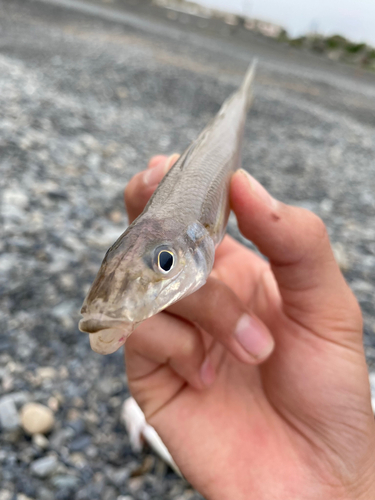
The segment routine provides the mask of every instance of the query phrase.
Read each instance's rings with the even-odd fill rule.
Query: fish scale
[[[166,175],[141,214],[127,229],[107,252],[97,276],[83,304],[81,311],[83,317],[79,325],[80,330],[90,334],[90,343],[93,350],[102,354],[114,352],[122,345],[138,324],[203,286],[213,266],[216,247],[224,236],[229,214],[229,188],[231,176],[240,166],[240,155],[246,114],[252,100],[252,85],[255,68],[254,62],[248,71],[240,88],[226,100],[216,116],[188,148]],[[168,262],[168,269],[161,268],[161,262]]]

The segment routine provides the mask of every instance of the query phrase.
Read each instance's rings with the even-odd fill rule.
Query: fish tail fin
[[[252,103],[253,99],[253,83],[255,76],[255,71],[257,66],[258,60],[254,59],[249,68],[244,78],[244,80],[241,87],[241,91],[245,94],[247,102],[247,109],[249,109]]]

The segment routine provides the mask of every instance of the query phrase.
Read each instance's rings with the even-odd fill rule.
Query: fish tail
[[[241,91],[246,95],[247,103],[247,109],[249,109],[252,103],[253,99],[253,83],[255,75],[255,72],[257,64],[257,59],[254,59],[249,68],[244,78],[244,80],[241,87]]]

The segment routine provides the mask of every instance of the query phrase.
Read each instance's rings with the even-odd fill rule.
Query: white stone
[[[21,413],[21,424],[26,433],[31,435],[38,434],[44,434],[50,432],[54,425],[54,416],[52,411],[47,407],[43,405],[36,403],[28,403],[22,408]]]
[[[13,496],[12,492],[8,490],[2,490],[4,489],[0,490],[0,500],[10,500],[14,497]]]
[[[34,434],[32,440],[33,444],[42,449],[45,449],[49,447],[49,440],[42,434]]]
[[[52,367],[47,366],[45,367],[39,367],[37,370],[37,375],[43,379],[53,379],[55,378],[57,374],[56,369]]]
[[[17,496],[17,500],[32,500],[31,497],[29,497],[21,493],[20,492]]]
[[[24,191],[15,188],[13,189],[8,189],[3,192],[3,203],[15,206],[24,209],[27,207],[29,201],[28,197]]]
[[[348,270],[350,266],[350,262],[349,257],[345,248],[342,243],[338,242],[336,242],[332,244],[332,246],[333,252],[336,260],[341,270],[344,271]]]
[[[375,415],[375,372],[370,372],[369,376],[371,392],[371,398],[372,408]]]

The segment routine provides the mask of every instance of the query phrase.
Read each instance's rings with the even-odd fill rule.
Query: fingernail
[[[166,165],[168,169],[179,159],[180,155],[181,154],[175,153],[168,157],[166,161]]]
[[[165,163],[166,159],[165,155],[156,155],[152,157],[151,157],[148,164],[147,168],[153,168],[161,163]]]
[[[159,163],[159,164],[152,168],[145,170],[143,174],[143,181],[145,185],[149,187],[157,185],[168,171],[173,163],[174,163],[179,156],[178,154],[173,154],[164,162]]]
[[[201,367],[200,372],[200,376],[202,381],[205,386],[211,386],[214,381],[216,376],[215,371],[213,367],[209,358],[207,356]]]
[[[250,186],[251,191],[261,200],[269,206],[273,207],[277,204],[277,200],[275,200],[261,184],[244,169],[240,169],[240,173],[246,178],[246,180]]]
[[[158,184],[162,179],[168,170],[167,164],[166,162],[162,162],[154,167],[143,172],[143,181],[146,186],[153,186]]]
[[[237,340],[244,349],[255,358],[259,360],[265,359],[272,351],[274,347],[274,341],[271,336],[260,323],[259,321],[246,314],[244,314],[239,320],[236,326],[235,332],[235,336]]]

